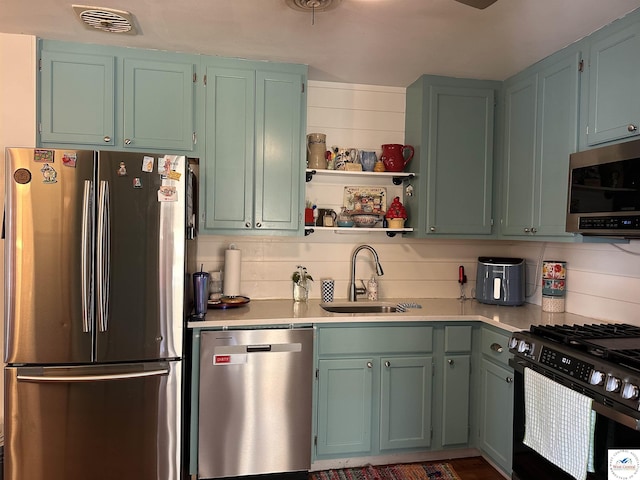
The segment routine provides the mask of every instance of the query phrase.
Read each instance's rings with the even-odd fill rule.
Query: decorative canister
[[[565,311],[565,297],[559,297],[542,295],[542,310],[545,312],[556,313],[560,313]]]
[[[311,133],[307,135],[307,166],[311,169],[327,169],[326,146],[326,135],[321,133]]]
[[[542,268],[542,292],[543,296],[564,297],[566,293],[566,262],[562,261],[554,261],[544,260]]]

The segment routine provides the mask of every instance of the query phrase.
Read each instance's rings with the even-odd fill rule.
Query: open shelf
[[[374,227],[331,227],[309,226],[305,226],[305,237],[317,231],[332,231],[338,234],[356,234],[368,232],[385,232],[390,237],[394,237],[395,235],[413,231],[413,228],[406,228],[398,229]]]
[[[306,169],[306,181],[309,182],[312,180],[314,175],[328,176],[355,177],[364,177],[391,178],[394,185],[400,185],[404,180],[413,178],[416,174],[409,172],[380,172],[358,171],[332,170],[324,169]]]

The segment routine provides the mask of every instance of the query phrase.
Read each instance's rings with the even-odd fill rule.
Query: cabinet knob
[[[385,365],[386,367],[390,367],[391,365],[389,361],[385,361]]]
[[[505,379],[506,383],[513,383],[514,379],[511,377],[506,377]]]
[[[536,232],[537,234],[537,229],[535,227],[531,227],[530,232],[535,234]]]
[[[524,228],[524,233],[529,233],[530,231],[530,229],[528,228]]]
[[[453,366],[455,363],[453,359],[448,359],[447,361],[449,365]]]
[[[127,145],[130,145],[132,143],[131,139],[125,139],[124,143]]]
[[[492,343],[490,346],[490,349],[496,352],[501,353],[502,353],[503,349],[503,348],[500,344],[496,343]]]
[[[436,231],[436,227],[434,226],[432,226],[428,229],[432,232],[435,232]]]
[[[372,362],[368,361],[366,365],[367,365],[367,368],[373,368],[373,366]]]
[[[111,142],[111,137],[109,136],[105,136],[103,139],[104,142],[106,143]]]
[[[257,224],[256,222],[256,227],[259,228],[263,227],[262,226],[262,225],[259,221]]]
[[[629,124],[627,128],[629,132],[634,132],[638,130],[638,126],[637,125]]]
[[[250,222],[246,222],[245,225],[246,228],[251,228],[251,224]]]

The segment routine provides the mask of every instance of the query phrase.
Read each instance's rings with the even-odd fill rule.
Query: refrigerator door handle
[[[167,368],[164,369],[126,373],[103,374],[91,375],[53,375],[17,374],[17,381],[45,382],[50,383],[60,382],[69,383],[103,381],[122,380],[146,377],[161,376],[168,375],[171,371]]]
[[[109,197],[109,186],[108,182],[103,180],[100,184],[98,199],[97,250],[97,300],[98,322],[98,328],[100,332],[105,332],[108,327],[108,302],[110,286],[110,248]]]
[[[91,307],[91,299],[92,291],[91,287],[92,269],[91,261],[92,257],[91,247],[92,243],[92,238],[93,218],[91,209],[92,185],[92,181],[84,180],[84,187],[82,209],[81,257],[81,277],[82,297],[82,316],[83,332],[90,332],[93,321],[93,311]]]

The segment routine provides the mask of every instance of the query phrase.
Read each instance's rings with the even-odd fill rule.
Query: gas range
[[[529,331],[514,332],[509,342],[509,349],[514,355],[514,366],[532,368],[562,384],[591,397],[596,402],[633,415],[636,418],[640,418],[640,327],[623,324],[595,324],[591,325],[548,325],[532,326]]]

